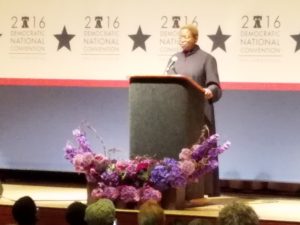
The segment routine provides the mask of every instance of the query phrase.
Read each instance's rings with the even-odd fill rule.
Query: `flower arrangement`
[[[204,174],[214,169],[218,166],[217,156],[229,148],[231,142],[227,141],[221,145],[216,144],[220,135],[215,134],[207,138],[202,138],[201,141],[190,148],[183,148],[179,155],[179,160],[170,158],[158,159],[147,156],[137,156],[132,159],[121,161],[109,158],[106,150],[103,154],[93,152],[87,139],[86,132],[81,128],[73,130],[73,134],[76,145],[68,142],[65,147],[65,158],[71,162],[74,166],[76,171],[80,173],[85,173],[87,181],[96,184],[91,194],[94,199],[107,198],[113,201],[120,201],[124,203],[142,203],[150,199],[160,201],[162,197],[162,193],[170,188],[178,188],[183,187],[189,182],[197,181]]]

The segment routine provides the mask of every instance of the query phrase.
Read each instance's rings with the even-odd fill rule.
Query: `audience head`
[[[12,215],[14,219],[18,224],[19,225],[32,225],[36,224],[37,220],[37,208],[35,203],[32,198],[29,197],[29,196],[26,196],[19,198],[14,204],[12,208]]]
[[[197,218],[192,220],[187,224],[190,225],[212,225],[212,221],[211,223],[208,219]]]
[[[115,218],[115,207],[112,201],[108,199],[99,199],[99,200],[91,204],[86,208],[85,215],[85,221],[86,221],[88,225],[113,225]]]
[[[240,202],[234,202],[227,205],[221,210],[219,214],[218,221],[219,225],[258,225],[259,223],[259,219],[253,208]]]
[[[68,224],[71,225],[85,225],[87,224],[84,219],[85,215],[85,211],[87,207],[86,205],[80,202],[72,202],[67,208],[65,217]]]
[[[152,200],[149,200],[144,203],[141,206],[139,210],[138,219],[138,224],[141,225],[164,225],[165,221],[165,216],[164,211],[161,207],[156,201]]]

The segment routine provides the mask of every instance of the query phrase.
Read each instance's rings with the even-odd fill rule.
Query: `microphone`
[[[168,71],[173,67],[175,63],[178,59],[178,57],[177,56],[173,56],[170,61],[165,70],[165,74],[167,74]]]

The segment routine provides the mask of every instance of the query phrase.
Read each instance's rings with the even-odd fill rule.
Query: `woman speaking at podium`
[[[198,30],[196,26],[192,25],[187,25],[180,28],[179,39],[179,43],[182,50],[171,57],[167,65],[165,73],[170,74],[178,74],[190,77],[205,89],[205,93],[204,94],[206,99],[204,108],[205,122],[209,129],[210,134],[214,134],[216,130],[215,125],[214,112],[213,103],[217,101],[221,98],[222,92],[220,85],[216,60],[213,56],[203,50],[197,45],[198,37]],[[201,183],[197,184],[193,187],[188,187],[194,190],[187,190],[188,194],[190,191],[190,198],[195,198],[200,197],[204,194],[215,196],[219,195],[218,170],[217,168],[216,170],[206,175]]]

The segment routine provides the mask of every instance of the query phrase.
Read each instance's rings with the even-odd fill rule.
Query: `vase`
[[[132,202],[126,203],[120,200],[116,200],[118,201],[115,201],[115,207],[118,209],[137,209],[138,207],[138,203],[134,202]]]
[[[89,205],[97,201],[98,200],[92,197],[92,193],[93,189],[95,189],[97,187],[97,183],[93,182],[87,182],[87,205]]]
[[[185,207],[185,187],[181,187],[183,188],[171,188],[163,192],[162,191],[162,195],[161,204],[162,208],[167,209],[173,209],[171,210],[178,209],[184,209]]]
[[[0,199],[2,196],[3,191],[3,187],[0,179]]]

